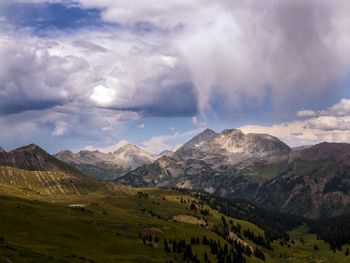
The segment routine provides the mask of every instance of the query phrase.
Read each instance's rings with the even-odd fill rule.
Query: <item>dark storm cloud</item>
[[[149,117],[153,116],[158,117],[192,117],[198,113],[196,97],[192,83],[181,83],[175,86],[167,87],[157,94],[155,94],[153,100],[146,104],[136,105],[132,105],[132,102],[129,102],[130,106],[122,107],[110,107],[111,109],[120,110],[125,110],[137,112],[141,115],[145,117]],[[137,101],[142,101],[143,93],[139,93],[133,98]]]
[[[0,100],[1,101],[0,108],[0,115],[14,114],[30,110],[43,110],[53,108],[53,107],[62,105],[65,103],[62,101],[57,100],[51,101],[15,101],[5,102]]]
[[[40,41],[34,38],[22,37],[16,38],[8,36],[2,36],[0,39],[0,56],[4,62],[0,66],[0,114],[11,114],[29,110],[42,110],[65,104],[67,102],[75,98],[75,86],[78,82],[71,78],[83,70],[88,68],[86,61],[81,58],[69,55],[58,56],[49,54],[49,46],[53,44],[48,41]]]
[[[160,3],[153,0],[139,2],[130,12],[129,1],[96,1],[92,0],[76,1],[74,6],[67,5],[67,1],[28,1],[10,4],[12,16],[27,25],[33,25],[31,18],[41,20],[51,26],[75,25],[78,20],[87,21],[82,28],[86,28],[85,37],[68,35],[64,42],[65,53],[75,57],[75,52],[81,52],[79,59],[84,60],[91,69],[91,76],[84,81],[74,81],[85,88],[71,88],[80,91],[85,98],[94,91],[94,87],[100,84],[107,86],[110,99],[94,96],[98,107],[122,109],[134,109],[147,115],[177,115],[181,116],[199,112],[204,115],[212,111],[226,111],[227,117],[237,112],[256,111],[263,107],[267,96],[271,97],[269,109],[288,110],[307,106],[311,98],[319,98],[313,103],[320,108],[326,105],[329,98],[329,89],[336,89],[339,82],[349,72],[350,56],[349,48],[350,22],[346,11],[350,6],[347,1],[340,0],[330,1],[323,0],[245,1],[170,0]],[[195,88],[190,95],[175,93],[176,100],[170,102],[171,108],[164,107],[163,101],[166,96],[173,96],[161,83],[164,75],[169,76],[171,83],[188,82]],[[104,23],[116,23],[119,27],[103,35],[86,29],[98,19]],[[52,73],[49,87],[62,78]],[[110,78],[116,79],[112,84],[106,84]],[[218,97],[222,106],[217,107]],[[35,9],[34,16],[29,10]],[[67,96],[72,95],[67,89]],[[25,9],[22,5],[30,6]]]

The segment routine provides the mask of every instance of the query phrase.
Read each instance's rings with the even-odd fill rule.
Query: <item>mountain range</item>
[[[204,191],[214,195],[235,198],[245,198],[265,208],[275,209],[313,218],[326,217],[342,214],[349,211],[350,197],[349,187],[350,173],[349,164],[350,144],[322,143],[317,145],[292,149],[277,138],[266,134],[245,134],[238,129],[225,130],[219,134],[207,129],[186,143],[171,156],[163,156],[151,164],[142,166],[131,171],[116,180],[120,182],[139,187],[177,187]]]
[[[66,150],[60,152],[54,155],[58,159],[68,164],[87,175],[100,180],[112,180],[117,178],[129,171],[145,164],[151,164],[160,156],[149,153],[135,145],[128,144],[118,148],[115,152],[104,153],[97,150],[93,151],[83,150],[76,153]],[[161,154],[169,154],[167,151]]]
[[[325,143],[304,147],[291,148],[276,137],[266,134],[245,134],[237,129],[228,129],[219,133],[206,129],[184,144],[174,152],[166,151],[159,155],[151,154],[134,145],[125,145],[113,152],[105,153],[98,151],[88,151],[84,150],[77,153],[69,151],[64,151],[52,156],[36,145],[30,145],[7,152],[0,148],[0,164],[34,171],[53,172],[60,172],[75,177],[87,176],[106,181],[114,181],[136,187],[180,188],[203,191],[216,196],[246,199],[264,208],[278,210],[312,218],[324,218],[344,214],[350,211],[350,144]]]

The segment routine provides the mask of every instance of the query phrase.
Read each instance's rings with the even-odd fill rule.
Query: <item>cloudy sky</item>
[[[261,132],[273,134],[292,146],[312,144],[322,141],[350,142],[350,2],[346,0],[268,0],[264,1],[244,0],[191,0],[138,1],[128,0],[0,0],[0,145],[9,150],[20,145],[35,143],[54,153],[62,149],[78,150],[82,148],[112,150],[127,142],[135,143],[152,152],[170,149],[187,140],[207,126],[217,131],[227,128],[240,128],[245,132]]]

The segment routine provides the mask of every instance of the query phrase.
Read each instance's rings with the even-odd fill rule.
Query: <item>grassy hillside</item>
[[[278,240],[271,242],[271,250],[258,243],[250,235],[264,237],[264,230],[249,222],[229,217],[209,207],[206,203],[190,194],[173,190],[147,189],[135,189],[111,183],[107,184],[90,181],[74,181],[79,193],[67,183],[66,175],[59,174],[39,174],[3,166],[0,175],[0,262],[149,262],[182,262],[186,254],[192,257],[190,262],[218,262],[217,254],[242,255],[241,262],[265,262],[254,255],[259,250],[264,256],[266,262],[289,262],[345,262],[350,258],[344,255],[347,247],[343,246],[343,251],[334,252],[329,249],[329,245],[317,239],[315,235],[308,234],[305,225],[290,232],[291,240],[287,242]],[[219,246],[216,251],[212,242]],[[48,181],[44,184],[43,177]],[[174,251],[174,241],[177,247]],[[244,251],[238,251],[244,247]]]

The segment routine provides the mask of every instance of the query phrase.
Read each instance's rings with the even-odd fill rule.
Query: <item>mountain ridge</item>
[[[30,144],[25,146],[19,147],[8,152],[0,152],[0,164],[5,165],[12,166],[17,168],[29,170],[44,171],[50,171],[54,172],[58,171],[62,171],[74,174],[80,173],[79,172],[63,162],[60,161],[52,156],[47,152],[36,144]]]
[[[113,152],[105,153],[95,150],[92,151],[88,150],[82,150],[76,153],[66,150],[61,151],[53,156],[74,167],[87,175],[94,178],[104,180],[112,180],[120,176],[129,171],[145,164],[150,164],[157,159],[157,156],[149,153],[137,146],[132,144],[128,144],[120,147]]]

